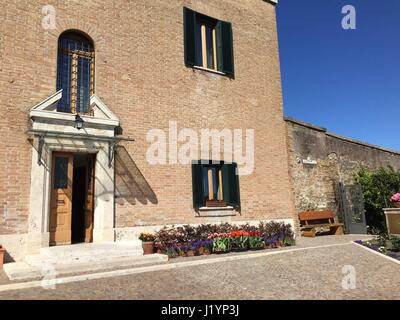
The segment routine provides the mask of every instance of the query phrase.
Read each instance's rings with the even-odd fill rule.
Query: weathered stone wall
[[[286,118],[286,123],[289,158],[289,169],[295,197],[295,204],[297,212],[306,210],[325,209],[333,210],[338,214],[337,191],[339,180],[346,184],[354,184],[354,174],[363,167],[374,169],[390,166],[396,169],[400,169],[400,153],[337,135],[329,132],[324,128],[319,127],[290,118]],[[305,163],[302,161],[308,158]]]

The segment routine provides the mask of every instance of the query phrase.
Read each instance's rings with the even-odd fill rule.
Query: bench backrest
[[[300,221],[312,221],[319,220],[317,221],[325,220],[329,220],[326,222],[330,222],[333,221],[334,217],[334,215],[333,211],[308,211],[304,212],[300,212],[299,214],[299,217]]]

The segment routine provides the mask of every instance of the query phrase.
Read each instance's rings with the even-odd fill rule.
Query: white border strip
[[[364,249],[375,254],[387,259],[395,263],[400,265],[400,261],[391,257],[381,253],[361,244],[355,243],[357,242],[352,242],[353,244],[363,248]]]
[[[350,245],[350,241],[345,243],[300,248],[279,250],[270,252],[261,252],[214,258],[173,263],[127,269],[80,275],[61,278],[25,282],[0,285],[0,292],[40,287],[45,285],[46,286],[71,283],[81,281],[92,280],[129,275],[143,273],[166,270],[170,270],[178,268],[210,264],[221,262],[241,260],[248,259],[293,252],[304,251],[313,249],[326,248],[340,246]]]

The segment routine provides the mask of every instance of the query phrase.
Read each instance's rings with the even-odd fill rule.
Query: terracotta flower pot
[[[0,245],[0,270],[4,269],[3,268],[4,257],[5,253],[5,249]]]
[[[155,249],[155,245],[154,241],[150,241],[152,242],[142,242],[142,246],[144,255],[153,254],[154,254]]]
[[[400,208],[400,202],[395,202],[393,203],[395,208]]]

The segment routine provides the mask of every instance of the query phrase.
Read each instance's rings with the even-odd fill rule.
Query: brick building
[[[17,260],[46,246],[85,242],[102,242],[135,239],[141,230],[154,230],[163,225],[229,221],[243,222],[275,219],[293,222],[294,207],[288,173],[285,126],[282,116],[282,104],[275,8],[275,1],[194,0],[76,1],[25,1],[3,1],[0,16],[0,104],[2,111],[1,124],[0,243],[5,246],[12,259]],[[236,159],[227,162],[226,152],[215,159],[212,153],[191,154],[191,162],[183,164],[170,159],[172,145],[168,145],[168,164],[151,164],[146,156],[151,144],[149,133],[154,129],[165,132],[169,142],[173,131],[181,132],[184,127],[199,132],[203,129],[254,130],[254,169],[250,174],[235,176]],[[222,160],[219,165],[214,163],[210,160]]]

